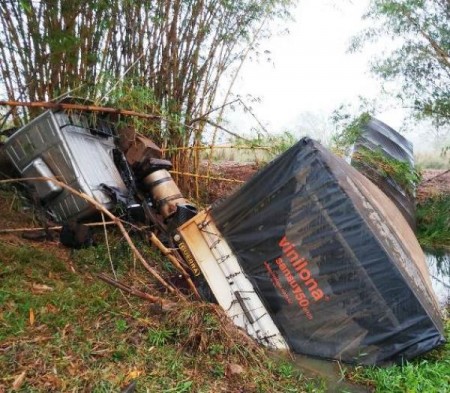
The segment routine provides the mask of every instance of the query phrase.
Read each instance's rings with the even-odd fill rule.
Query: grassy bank
[[[431,352],[426,356],[401,365],[396,365],[384,368],[376,367],[359,367],[347,374],[347,378],[355,382],[366,385],[372,388],[375,392],[406,393],[441,393],[450,392],[450,345],[448,341],[445,345]],[[450,336],[450,321],[446,320],[446,337]]]
[[[28,244],[19,239],[0,240],[0,275],[2,282],[0,294],[0,391],[8,391],[16,384],[22,392],[63,391],[116,392],[132,381],[137,381],[137,392],[273,392],[321,391],[320,383],[305,378],[289,364],[271,360],[266,352],[242,337],[217,308],[211,305],[190,303],[180,305],[169,313],[164,313],[158,308],[140,299],[128,296],[96,279],[93,275],[96,271],[105,271],[109,264],[103,246],[76,252],[70,257],[65,250],[42,244]],[[130,263],[122,259],[117,269],[121,280],[134,285],[145,280],[138,271],[134,272]]]
[[[417,205],[417,211],[416,215],[417,219],[417,236],[420,243],[425,249],[439,249],[450,250],[450,195],[446,194],[440,194],[442,195],[432,196],[423,202]]]

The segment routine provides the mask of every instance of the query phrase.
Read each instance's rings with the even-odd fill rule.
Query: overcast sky
[[[262,44],[262,48],[271,51],[271,61],[247,62],[243,68],[235,87],[234,92],[243,96],[250,94],[261,99],[261,103],[252,105],[255,114],[268,130],[275,133],[290,130],[295,132],[302,120],[302,114],[309,112],[320,118],[326,118],[342,103],[356,103],[360,95],[371,98],[379,97],[381,85],[369,72],[369,62],[372,55],[368,50],[354,55],[347,52],[351,37],[360,31],[365,25],[362,16],[368,6],[368,0],[349,1],[317,0],[300,0],[294,12],[295,22],[285,23],[291,34],[273,37]],[[229,117],[232,129],[247,133],[254,123],[250,116],[236,113]],[[398,130],[402,124],[403,111],[392,109],[376,116]],[[384,42],[389,46],[389,40]]]

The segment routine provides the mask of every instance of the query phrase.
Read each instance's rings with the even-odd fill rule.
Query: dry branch
[[[210,145],[206,146],[192,146],[178,147],[174,147],[166,148],[162,149],[162,152],[183,151],[202,150],[217,150],[215,149],[222,150],[228,149],[245,150],[262,150],[269,151],[273,149],[273,147],[263,146],[241,145],[235,145],[227,146],[219,145],[217,146]]]
[[[207,123],[229,134],[235,137],[235,138],[243,140],[249,143],[253,142],[251,140],[231,131],[216,123],[208,119],[205,119],[205,123]]]
[[[435,180],[435,179],[443,176],[450,172],[450,168],[449,170],[445,170],[445,171],[432,177],[428,179],[423,181],[422,184]]]
[[[28,232],[40,231],[45,230],[60,230],[64,227],[60,226],[54,226],[50,227],[32,227],[22,228],[0,229],[0,234],[7,233]],[[101,222],[82,224],[89,227],[94,227],[108,225],[115,225],[115,222],[111,221],[106,221],[108,222]]]
[[[130,116],[147,119],[160,119],[162,116],[155,115],[136,112],[137,111],[126,110],[108,107],[104,107],[92,105],[84,105],[68,103],[59,103],[39,101],[40,102],[30,102],[8,101],[0,101],[0,106],[22,107],[41,108],[60,110],[73,110],[105,113],[121,115]]]
[[[201,175],[192,173],[175,171],[176,170],[170,170],[169,172],[173,174],[184,176],[188,176],[198,178],[202,178],[212,180],[213,180],[236,183],[244,183],[244,181],[240,180],[233,179],[220,177],[214,177],[206,175]]]
[[[148,301],[152,303],[157,303],[161,305],[163,311],[167,311],[175,306],[175,303],[170,302],[160,297],[151,295],[149,294],[128,286],[110,277],[103,273],[97,274],[95,276],[105,282],[124,291],[140,298]]]
[[[109,107],[104,107],[93,105],[86,105],[67,103],[58,103],[42,101],[29,102],[17,101],[0,101],[0,106],[20,107],[52,109],[57,110],[73,110],[104,113],[135,117],[149,120],[162,119],[171,124],[177,125],[179,123],[166,116],[148,114],[130,110],[127,110]],[[204,121],[239,139],[241,139],[247,142],[252,142],[248,139],[243,137],[238,134],[227,129],[207,119]],[[188,124],[185,127],[193,131],[197,132],[200,130]],[[170,150],[169,148],[164,150]]]

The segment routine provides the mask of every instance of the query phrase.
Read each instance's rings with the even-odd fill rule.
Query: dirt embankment
[[[208,197],[210,202],[223,198],[229,195],[246,181],[250,179],[252,175],[256,173],[258,169],[255,164],[234,162],[224,162],[219,164],[213,164],[211,167],[212,176],[220,177],[234,180],[237,182],[217,181],[212,181],[208,189]],[[417,189],[417,200],[419,203],[431,197],[443,194],[450,194],[450,170],[432,169],[427,169],[422,172],[422,180]]]
[[[231,194],[240,187],[241,187],[244,182],[248,180],[257,172],[258,168],[256,164],[250,163],[242,163],[231,161],[216,163],[211,164],[210,169],[210,175],[213,177],[230,179],[232,181],[211,180],[207,188],[207,202],[211,203],[224,198]]]
[[[418,187],[417,194],[417,198],[418,202],[422,202],[427,199],[431,197],[443,194],[450,194],[450,170],[427,169],[422,172],[422,180]]]

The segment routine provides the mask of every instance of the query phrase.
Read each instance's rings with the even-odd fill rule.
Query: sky
[[[381,83],[370,74],[369,68],[370,60],[374,53],[369,50],[358,53],[347,53],[351,37],[361,31],[368,22],[361,19],[368,6],[368,0],[300,0],[293,14],[296,21],[285,23],[290,33],[286,35],[276,35],[261,44],[261,50],[269,50],[271,60],[250,61],[245,64],[235,85],[234,92],[242,96],[247,104],[251,103],[253,113],[269,132],[278,133],[287,130],[296,133],[306,118],[314,118],[322,124],[341,103],[358,103],[358,95],[378,99],[381,95]],[[251,116],[238,111],[229,115],[229,124],[233,129],[242,133],[248,133],[255,123]],[[396,129],[402,127],[404,112],[399,108],[391,105],[391,108],[376,116],[380,119]],[[260,99],[260,103],[252,103],[247,97],[248,93]],[[381,45],[389,45],[389,41],[385,40]]]

